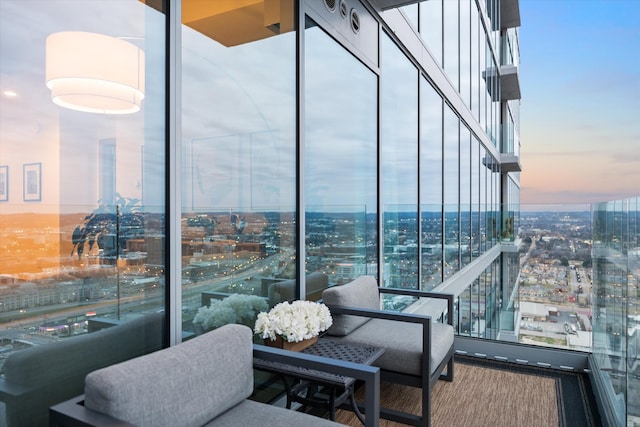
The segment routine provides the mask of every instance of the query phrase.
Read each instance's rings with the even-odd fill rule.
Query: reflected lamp
[[[97,33],[69,31],[55,33],[48,36],[46,42],[46,85],[50,89],[53,102],[60,106],[78,111],[108,114],[127,114],[139,111],[144,97],[145,56],[144,51],[128,41]]]

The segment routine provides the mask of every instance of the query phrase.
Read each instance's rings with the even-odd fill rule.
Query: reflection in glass
[[[471,177],[471,204],[470,208],[471,222],[471,235],[470,239],[471,257],[473,259],[478,257],[480,253],[480,246],[481,242],[480,233],[481,233],[480,226],[480,170],[481,166],[480,161],[480,144],[477,138],[472,133],[471,138],[471,167],[470,171]]]
[[[459,177],[459,118],[447,104],[445,104],[444,113],[444,129],[443,174],[444,212],[444,279],[449,277],[460,269],[460,253],[459,186],[460,182]]]
[[[480,66],[480,60],[479,45],[481,38],[479,30],[480,24],[480,19],[478,10],[475,2],[472,2],[471,7],[471,19],[470,23],[471,27],[470,31],[471,45],[470,54],[471,52],[471,74],[470,78],[471,94],[471,110],[477,121],[480,121],[480,92],[479,88],[482,83],[482,76]]]
[[[480,179],[479,200],[480,204],[479,208],[480,218],[480,235],[479,254],[483,253],[488,249],[487,242],[488,237],[487,234],[488,210],[489,209],[488,202],[488,187],[489,183],[488,178],[488,169],[486,163],[487,149],[482,145],[480,145],[480,157],[481,161],[480,168]]]
[[[218,2],[204,2],[183,1],[182,52],[182,212],[181,225],[182,271],[182,321],[186,337],[224,323],[244,323],[251,326],[257,312],[266,308],[267,299],[274,284],[296,278],[295,234],[295,164],[295,33],[293,29],[293,1],[284,2],[277,17],[278,25],[269,30],[264,27],[264,9],[254,11],[262,19],[259,24],[243,19],[251,6],[223,10]],[[235,26],[228,25],[237,21],[243,23]],[[274,298],[270,304],[281,302]]]
[[[420,3],[420,20],[421,24],[420,31],[422,37],[437,63],[442,67],[443,61],[443,47],[442,22],[443,0],[430,0]]]
[[[418,4],[415,4],[411,5],[403,6],[399,8],[405,15],[412,26],[417,30],[418,28]]]
[[[471,109],[471,80],[472,76],[471,69],[471,25],[470,21],[471,17],[471,7],[475,7],[475,3],[470,0],[459,0],[460,16],[459,15],[460,25],[460,52],[459,56],[460,68],[460,93],[465,104]]]
[[[377,275],[377,158],[377,101],[377,77],[309,19],[306,30],[305,63],[305,102],[306,124],[305,130],[306,272],[318,271],[327,274],[331,283],[345,283],[363,274]]]
[[[383,73],[381,80],[381,156],[383,213],[383,248],[385,268],[384,286],[418,289],[418,239],[417,202],[418,192],[417,153],[418,93],[417,88],[418,74],[416,69],[386,35],[382,40],[382,50],[381,61]]]
[[[471,134],[469,130],[465,125],[460,125],[460,152],[459,156],[460,178],[460,260],[461,268],[470,263],[471,259],[471,194],[472,190],[471,185],[471,156],[470,145]]]
[[[445,72],[455,89],[460,90],[460,61],[459,40],[460,36],[459,31],[459,7],[458,0],[443,0],[443,63]]]
[[[84,374],[91,370],[162,347],[163,343],[162,327],[165,307],[165,163],[165,14],[136,0],[92,1],[39,1],[3,0],[0,4],[0,73],[4,92],[10,90],[14,97],[0,95],[0,165],[6,165],[10,175],[5,199],[0,206],[0,340],[3,344],[2,369],[5,379],[29,371],[35,380],[24,379],[23,386],[31,392],[13,403],[0,396],[4,409],[0,425],[47,425],[48,406],[83,392]],[[68,43],[82,42],[87,50],[105,52],[98,39],[121,46],[134,55],[117,55],[119,71],[132,70],[136,81],[135,106],[125,114],[107,115],[112,109],[100,103],[92,112],[72,110],[66,107],[99,97],[118,105],[121,86],[87,87],[82,100],[68,96],[69,82],[54,79],[84,72],[84,77],[103,78],[108,70],[77,54],[77,47],[70,49]],[[46,371],[18,357],[28,349],[47,362]],[[65,36],[58,40],[57,60],[46,40],[54,34]],[[50,353],[53,347],[77,346],[62,357],[60,353]],[[53,96],[62,96],[64,100],[54,104]],[[105,344],[108,336],[115,336],[113,344]],[[92,334],[106,327],[110,332]],[[48,73],[50,88],[45,85]]]
[[[420,238],[421,254],[421,289],[430,290],[442,282],[443,238],[442,163],[442,132],[442,118],[443,100],[425,78],[420,78],[420,164],[421,234]]]

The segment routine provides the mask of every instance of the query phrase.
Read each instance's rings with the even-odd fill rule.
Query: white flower
[[[321,332],[329,328],[332,324],[332,318],[329,310],[324,304],[307,301],[298,300],[291,303],[287,302],[279,303],[268,312],[259,313],[256,321],[254,330],[256,334],[260,334],[262,338],[274,340],[279,336],[289,342],[297,342],[317,336]]]

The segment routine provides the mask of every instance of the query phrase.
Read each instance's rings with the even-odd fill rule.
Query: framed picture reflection
[[[23,201],[41,201],[42,195],[42,191],[41,186],[42,182],[41,171],[41,163],[29,163],[23,165]]]

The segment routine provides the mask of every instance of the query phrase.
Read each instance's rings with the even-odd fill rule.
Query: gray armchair
[[[165,427],[228,426],[339,426],[335,422],[303,413],[254,401],[248,399],[253,391],[253,357],[300,365],[308,368],[326,370],[364,380],[368,396],[367,426],[378,426],[377,410],[380,375],[379,368],[344,362],[336,363],[330,359],[286,351],[252,344],[252,331],[247,326],[230,324],[217,329],[175,346],[93,372],[85,379],[85,394],[52,407],[50,411],[51,426],[59,427],[94,426],[139,426]]]
[[[323,302],[330,308],[334,321],[327,333],[334,339],[355,343],[376,346],[385,348],[385,354],[373,364],[381,368],[381,380],[414,387],[422,388],[422,415],[405,413],[385,408],[380,408],[380,417],[401,423],[418,426],[430,426],[431,391],[438,379],[453,381],[454,358],[453,295],[401,289],[379,288],[374,276],[362,276],[347,284],[333,287],[323,291]],[[428,316],[392,312],[380,310],[380,292],[424,297],[439,298],[447,300],[448,324],[435,322]]]

